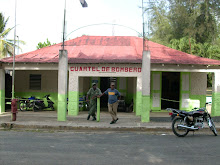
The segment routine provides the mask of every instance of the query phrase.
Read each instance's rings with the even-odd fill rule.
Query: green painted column
[[[57,120],[60,121],[66,121],[67,103],[67,90],[68,68],[68,55],[66,50],[60,50],[59,53],[59,59],[58,82],[58,105]]]
[[[76,76],[76,72],[70,70],[69,73],[69,88],[68,105],[68,115],[73,116],[77,116],[79,113],[79,78],[77,74]]]
[[[141,121],[144,122],[149,122],[150,120],[150,110],[151,106],[150,101],[150,96],[142,96],[142,108]]]
[[[211,115],[214,116],[220,116],[220,107],[219,109],[220,105],[220,72],[216,72],[213,74],[212,81],[212,87],[213,85],[212,92],[212,104]]]
[[[68,115],[73,116],[77,116],[79,112],[79,92],[75,91],[69,91],[68,100]]]
[[[135,104],[135,108],[136,116],[141,116],[142,106],[142,92],[141,91],[137,91],[136,93]]]
[[[0,69],[0,114],[4,112],[5,112],[5,71],[2,69]]]
[[[133,111],[136,112],[136,91],[133,95]]]
[[[150,51],[143,51],[142,60],[142,103],[141,120],[143,122],[149,122],[150,120],[150,110],[151,106],[150,95],[150,77],[151,70],[150,55]]]

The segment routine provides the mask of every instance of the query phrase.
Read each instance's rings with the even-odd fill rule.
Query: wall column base
[[[220,116],[220,109],[219,111],[220,103],[220,93],[213,93],[212,96],[212,102],[211,115],[214,116]]]
[[[64,94],[58,94],[58,113],[57,111],[58,116],[57,117],[58,121],[66,121],[66,117],[67,105],[67,96]]]
[[[69,91],[68,106],[68,115],[73,116],[77,116],[79,113],[79,92],[73,91]]]
[[[150,96],[142,96],[142,109],[141,118],[141,122],[150,122],[150,106],[151,108],[150,101]]]

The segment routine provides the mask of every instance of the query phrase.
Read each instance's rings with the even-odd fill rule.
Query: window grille
[[[37,74],[30,74],[29,88],[33,90],[41,90],[41,75]]]

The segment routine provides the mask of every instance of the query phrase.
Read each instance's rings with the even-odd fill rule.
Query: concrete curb
[[[171,127],[154,127],[156,126],[148,127],[142,127],[144,126],[136,127],[106,127],[82,126],[59,126],[41,125],[29,125],[15,124],[10,122],[8,123],[2,123],[1,125],[1,129],[10,130],[14,129],[35,130],[37,129],[42,130],[47,130],[52,131],[50,130],[59,131],[97,131],[110,131],[129,132],[144,132],[151,131],[149,132],[156,131],[166,131],[166,132],[171,130]]]
[[[53,131],[66,131],[85,132],[109,132],[156,132],[172,132],[171,125],[170,127],[166,126],[152,126],[128,127],[106,127],[82,126],[60,126],[42,125],[27,125],[17,124],[10,122],[6,123],[2,123],[0,129],[1,130],[19,130],[32,131],[36,130]],[[206,132],[211,130],[207,127],[206,127],[201,130],[197,131],[199,132],[201,131]],[[220,132],[220,127],[216,127],[217,131]]]

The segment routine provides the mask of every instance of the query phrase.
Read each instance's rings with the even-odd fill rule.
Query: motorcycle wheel
[[[217,131],[214,124],[213,120],[209,117],[208,116],[207,121],[209,126],[212,131],[213,132],[216,137],[217,135]]]
[[[35,106],[33,108],[34,113],[35,112],[39,109]]]
[[[187,125],[184,120],[184,119],[177,117],[176,119],[175,117],[172,123],[172,130],[175,135],[179,137],[183,137],[187,135],[189,131],[189,130],[185,128],[180,128],[182,129],[178,128],[178,125],[181,125],[179,124],[183,125]]]
[[[51,109],[51,110],[55,110],[54,106],[52,104]]]
[[[21,103],[20,101],[19,107],[20,111],[28,110],[27,109],[26,103],[23,102],[23,100]]]

